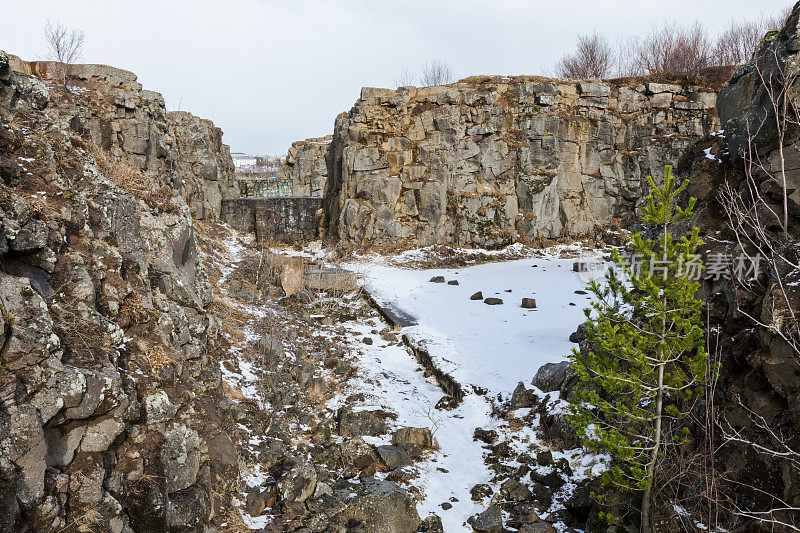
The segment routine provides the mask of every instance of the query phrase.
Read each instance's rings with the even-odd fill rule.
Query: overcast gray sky
[[[285,152],[292,141],[331,133],[336,115],[352,107],[362,86],[391,87],[404,65],[415,70],[435,57],[448,61],[458,78],[479,74],[548,74],[561,55],[572,48],[577,35],[599,31],[616,38],[647,32],[651,24],[667,18],[686,24],[699,20],[713,31],[719,31],[731,20],[770,15],[791,4],[785,0],[671,0],[663,3],[644,0],[605,1],[599,0],[333,0],[239,0],[207,1],[139,0],[135,2],[74,0],[34,1],[2,0],[3,25],[0,48],[29,60],[44,58],[47,52],[41,30],[47,17],[86,31],[84,62],[107,64],[136,72],[145,88],[163,93],[168,109],[180,108],[214,121],[225,132],[224,139],[234,151],[277,154]]]

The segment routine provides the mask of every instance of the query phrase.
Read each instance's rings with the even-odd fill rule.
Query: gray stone
[[[282,476],[278,484],[278,489],[283,500],[289,502],[299,503],[303,502],[313,495],[317,480],[317,473],[312,464],[300,461]]]
[[[340,435],[345,436],[376,436],[386,432],[386,423],[380,416],[370,411],[354,411],[345,408],[340,411],[338,419],[338,430]]]
[[[469,518],[467,522],[476,533],[501,533],[503,529],[502,516],[499,506],[492,505],[484,511]]]
[[[403,449],[413,456],[419,454],[426,449],[430,449],[433,445],[433,438],[429,428],[421,427],[404,427],[396,430],[392,438],[392,444]]]
[[[532,381],[532,385],[544,392],[548,392],[559,391],[564,384],[574,372],[571,367],[571,361],[563,361],[556,363],[547,363],[540,367]]]
[[[352,490],[357,494],[349,500],[342,514],[346,519],[363,523],[366,531],[379,531],[389,533],[415,533],[422,523],[417,512],[415,503],[408,494],[393,482],[368,478],[359,485],[352,486]]]
[[[392,470],[411,465],[412,461],[408,453],[400,447],[391,445],[382,445],[376,447],[376,451],[385,465]]]

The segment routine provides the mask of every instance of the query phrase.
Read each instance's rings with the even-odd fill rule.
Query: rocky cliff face
[[[276,174],[279,179],[288,179],[291,184],[292,196],[323,196],[325,190],[328,173],[326,158],[332,137],[329,135],[321,138],[312,138],[293,143],[288,152],[287,159]]]
[[[186,172],[175,164],[169,133],[182,135],[183,124],[167,126],[161,96],[140,88],[132,74],[106,67],[82,66],[74,70],[75,81],[68,90],[46,81],[47,64],[21,64],[0,53],[0,346],[0,531],[207,531],[215,508],[225,498],[238,469],[236,451],[227,433],[231,428],[215,355],[220,346],[219,318],[207,309],[213,292],[197,250],[190,207],[170,181]],[[209,155],[200,149],[197,162]],[[43,75],[43,79],[11,68]]]
[[[71,100],[58,100],[50,110],[69,122],[70,128],[87,139],[92,146],[105,152],[112,160],[128,163],[146,172],[157,173],[161,182],[180,190],[196,219],[218,219],[221,198],[238,196],[234,178],[234,169],[228,146],[222,143],[222,132],[210,121],[196,117],[186,112],[167,113],[161,94],[143,89],[134,73],[102,65],[69,65]],[[53,80],[58,65],[52,62],[25,62],[11,55],[10,65],[13,70],[47,80]]]
[[[179,189],[191,208],[193,218],[199,220],[219,220],[221,200],[225,198],[234,198],[240,195],[234,179],[234,170],[229,147],[222,143],[222,131],[209,120],[199,118],[187,112],[172,112],[167,114],[167,131],[166,140],[170,150],[169,157],[174,174],[173,185]]]
[[[568,81],[526,77],[504,78],[475,77],[447,86],[420,88],[402,87],[397,90],[365,89],[352,110],[337,117],[329,158],[329,177],[325,195],[328,234],[359,244],[414,244],[453,243],[490,247],[545,238],[592,235],[598,226],[606,226],[615,218],[628,219],[643,196],[646,175],[662,176],[664,164],[676,162],[685,148],[699,138],[718,128],[714,94],[697,87],[619,80],[612,83]]]
[[[710,335],[718,345],[721,368],[713,418],[719,422],[718,442],[725,442],[717,457],[718,467],[726,472],[720,491],[751,517],[763,513],[796,529],[800,524],[800,507],[798,430],[800,426],[800,365],[797,315],[800,299],[798,287],[797,250],[800,243],[800,171],[796,106],[800,95],[797,83],[800,67],[800,7],[798,3],[783,30],[767,34],[752,60],[736,70],[728,84],[719,91],[719,110],[725,134],[697,147],[717,156],[715,162],[699,152],[689,172],[699,178],[694,194],[705,198],[701,223],[712,237],[706,245],[710,252],[760,256],[759,272],[732,271],[733,280],[708,281],[706,288],[710,320]],[[731,228],[723,209],[737,196],[740,216],[733,216]],[[754,522],[747,530],[772,531],[776,524]],[[783,93],[789,97],[787,108],[780,108],[777,122],[773,101],[781,102]],[[784,205],[788,211],[788,227],[783,232]],[[722,199],[717,195],[728,188]]]

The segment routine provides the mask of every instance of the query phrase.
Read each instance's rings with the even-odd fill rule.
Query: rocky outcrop
[[[195,218],[212,220],[219,218],[221,198],[239,196],[234,179],[234,169],[228,146],[222,143],[222,132],[210,121],[198,118],[186,112],[167,113],[162,95],[142,88],[134,73],[103,65],[68,65],[69,98],[56,100],[49,109],[69,123],[70,128],[88,141],[91,149],[100,150],[114,161],[127,163],[143,171],[157,175],[160,182],[179,190]],[[11,55],[10,65],[12,70],[51,82],[58,74],[58,65],[52,62],[26,62]]]
[[[720,90],[718,102],[724,133],[700,143],[682,173],[693,177],[692,194],[701,198],[698,224],[708,235],[705,252],[737,256],[742,252],[736,235],[730,228],[718,192],[728,190],[727,196],[741,194],[740,206],[762,223],[762,231],[740,234],[745,254],[761,257],[758,273],[731,272],[737,279],[707,280],[704,288],[709,314],[709,334],[720,358],[720,375],[714,399],[718,466],[726,471],[718,492],[736,499],[736,507],[755,514],[763,514],[797,527],[800,502],[797,435],[800,428],[800,362],[797,351],[797,315],[800,299],[796,264],[800,230],[800,166],[797,161],[799,131],[793,104],[788,106],[787,121],[776,121],[771,95],[788,94],[794,103],[798,97],[797,77],[800,71],[800,8],[797,4],[784,29],[766,35],[752,60],[738,68],[727,85]],[[742,526],[751,531],[770,531],[776,524],[751,524]],[[784,193],[788,210],[788,230],[783,233]],[[747,158],[757,159],[759,168],[750,167]],[[780,137],[775,126],[780,123],[786,128]],[[770,243],[757,248],[751,242]]]
[[[365,88],[352,110],[337,117],[329,158],[325,199],[328,234],[360,245],[453,243],[490,247],[545,238],[592,235],[598,226],[607,226],[614,218],[629,219],[644,196],[647,175],[662,176],[664,164],[675,163],[690,144],[718,127],[715,109],[715,93],[696,86],[651,83],[630,79],[602,82],[581,82],[529,77],[472,77],[451,85],[425,88],[404,87],[394,90]]]
[[[167,113],[167,141],[170,151],[169,155],[178,180],[175,184],[191,208],[193,218],[201,220],[216,220],[220,219],[221,201],[225,198],[234,198],[239,196],[239,190],[235,183],[234,170],[229,147],[222,143],[222,131],[209,120],[200,118],[184,111]]]
[[[289,180],[291,184],[291,191],[293,196],[323,196],[325,190],[328,173],[326,158],[332,135],[319,138],[312,138],[301,141],[294,142],[289,150],[285,163],[281,166],[277,173],[277,178]]]
[[[236,451],[228,434],[232,427],[215,354],[221,343],[219,318],[207,310],[213,292],[197,249],[190,209],[175,187],[159,186],[174,176],[161,97],[140,88],[132,74],[105,67],[75,67],[69,90],[29,74],[12,71],[8,55],[0,51],[0,327],[0,531],[199,531],[211,528],[211,518],[235,480]],[[46,75],[47,64],[15,64],[15,69]],[[99,162],[106,158],[116,162],[106,167]],[[152,185],[143,191],[136,180]],[[134,193],[121,187],[134,184]]]

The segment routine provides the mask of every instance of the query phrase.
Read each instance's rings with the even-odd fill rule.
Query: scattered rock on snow
[[[532,381],[532,385],[544,392],[548,392],[559,391],[566,380],[574,374],[570,361],[562,361],[557,363],[548,363],[540,367]]]
[[[530,309],[535,309],[536,307],[536,302],[535,298],[523,298],[521,303],[521,307],[523,308]]]
[[[449,285],[459,285],[459,284],[458,280],[450,280],[446,283]]]
[[[397,430],[392,437],[392,444],[403,449],[413,456],[418,455],[424,450],[433,447],[433,442],[432,435],[429,428],[419,427],[405,427]]]
[[[493,493],[492,487],[487,484],[476,484],[470,491],[472,501],[481,501],[485,498],[490,497]]]
[[[435,276],[431,278],[430,278],[429,282],[434,283],[443,283],[446,281],[445,280],[444,276]]]
[[[400,447],[392,445],[382,445],[376,447],[376,451],[385,465],[391,470],[411,465],[412,461],[408,453]]]
[[[537,399],[532,390],[526,389],[523,383],[519,382],[512,394],[510,402],[510,409],[531,408],[536,406]]]
[[[499,298],[491,297],[484,299],[484,303],[488,305],[501,305],[503,304],[503,300]]]
[[[484,511],[469,518],[468,523],[476,533],[501,533],[503,529],[502,520],[502,515],[499,507],[495,505],[492,505]]]
[[[479,291],[470,296],[470,300],[482,300],[483,298],[483,296],[482,291]]]
[[[343,436],[360,436],[364,435],[371,436],[376,436],[386,432],[386,422],[374,413],[369,411],[355,411],[345,408],[340,411],[338,419],[338,426],[339,434]]]

